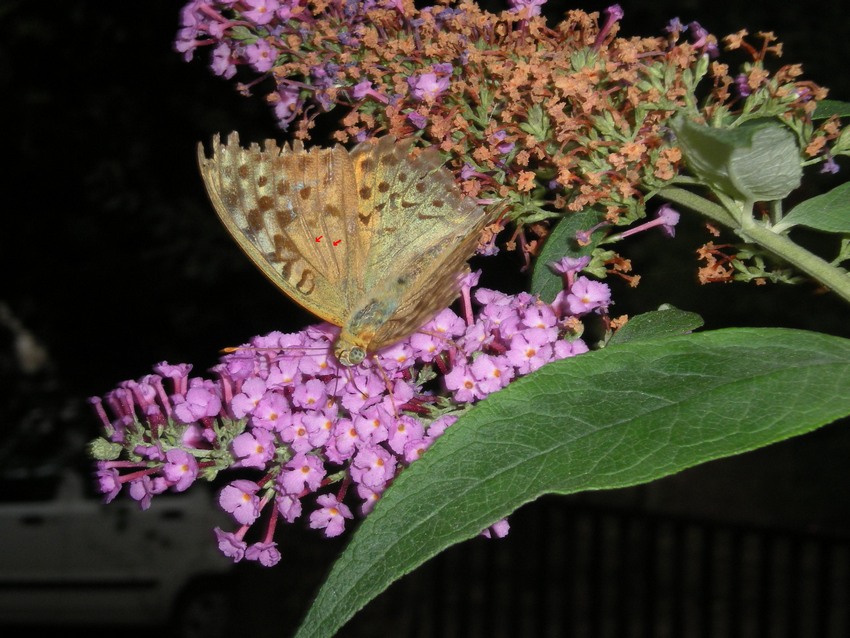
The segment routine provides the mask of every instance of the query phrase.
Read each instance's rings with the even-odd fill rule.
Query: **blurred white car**
[[[218,553],[212,530],[217,525],[227,525],[222,513],[215,507],[210,492],[196,486],[182,494],[163,494],[154,498],[150,510],[144,511],[123,493],[112,503],[104,506],[101,496],[94,493],[92,479],[68,469],[51,474],[0,480],[0,620],[0,625],[167,625],[173,636],[224,636],[229,623],[232,596],[230,586],[233,563]]]

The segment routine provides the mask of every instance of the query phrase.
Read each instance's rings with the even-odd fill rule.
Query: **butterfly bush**
[[[720,40],[695,22],[670,21],[657,37],[617,37],[623,12],[616,4],[601,14],[572,10],[554,27],[540,14],[545,0],[512,0],[506,10],[493,14],[466,0],[416,8],[410,0],[192,0],[183,7],[176,47],[188,61],[202,56],[216,75],[236,82],[239,92],[264,96],[282,128],[300,139],[310,139],[322,114],[338,114],[332,138],[345,144],[387,135],[417,138],[420,146],[436,145],[466,195],[501,211],[501,225],[512,225],[514,234],[501,244],[521,251],[523,267],[528,267],[557,221],[590,211],[593,218],[570,238],[580,249],[548,265],[564,284],[551,304],[531,294],[510,295],[480,287],[472,294],[475,276],[464,281],[462,315],[445,309],[414,334],[355,367],[342,368],[329,351],[339,329],[323,323],[293,334],[272,332],[224,355],[209,377],[191,376],[191,365],[159,363],[152,373],[92,400],[105,434],[91,445],[101,490],[111,502],[123,489],[145,509],[164,490],[181,491],[226,471],[234,478],[218,493],[219,505],[232,519],[231,528],[215,530],[221,551],[236,561],[247,559],[271,566],[281,559],[274,536],[278,523],[302,520],[328,537],[339,536],[356,513],[367,516],[388,486],[473,404],[548,363],[588,351],[584,330],[589,321],[600,322],[609,336],[626,318],[610,318],[611,289],[599,279],[613,273],[636,285],[629,262],[610,249],[610,244],[656,228],[673,237],[680,212],[665,204],[647,221],[646,201],[681,177],[687,166],[669,123],[679,111],[718,128],[733,127],[761,118],[780,120],[792,131],[807,162],[835,171],[834,157],[850,146],[833,116],[816,128],[811,116],[826,90],[802,79],[799,64],[768,70],[768,59],[782,54],[773,34],[739,32],[721,40],[745,60],[736,73],[720,59]],[[765,267],[744,269],[739,257],[710,242],[701,251],[703,281],[758,280]],[[495,228],[490,228],[483,253],[496,253]],[[482,533],[503,536],[509,525],[503,520]]]
[[[100,489],[110,502],[125,488],[143,510],[149,507],[153,497],[167,490],[183,492],[199,479],[210,480],[223,470],[239,470],[240,477],[226,485],[219,494],[219,506],[233,518],[234,530],[215,529],[220,550],[235,561],[249,559],[270,567],[281,559],[273,536],[279,520],[291,523],[302,518],[329,538],[341,534],[356,510],[366,516],[397,474],[417,459],[469,406],[547,363],[588,351],[581,336],[586,318],[608,319],[609,287],[579,274],[590,258],[565,258],[552,266],[564,279],[565,289],[550,305],[525,292],[514,296],[483,288],[476,289],[477,313],[472,312],[470,289],[477,281],[477,274],[468,275],[464,283],[464,317],[446,308],[413,335],[351,369],[340,366],[329,349],[339,329],[324,323],[290,335],[274,331],[224,355],[210,378],[191,376],[191,365],[159,363],[151,375],[123,383],[104,397],[91,400],[102,421],[105,436],[92,444]],[[508,533],[504,520],[484,532],[499,536]],[[255,526],[257,539],[247,542],[246,537]]]
[[[204,56],[217,76],[236,79],[240,92],[265,96],[282,129],[308,139],[320,114],[341,110],[333,136],[341,142],[360,141],[386,134],[419,138],[423,144],[438,146],[468,195],[484,203],[498,202],[517,226],[516,240],[507,244],[534,257],[550,228],[546,222],[593,207],[605,228],[629,225],[646,215],[646,197],[671,183],[684,169],[683,155],[668,127],[671,115],[682,110],[715,126],[734,126],[760,118],[779,118],[796,132],[806,156],[834,170],[830,146],[840,133],[836,117],[815,128],[810,117],[826,90],[802,79],[800,65],[783,65],[771,74],[768,59],[781,56],[782,48],[772,33],[758,33],[754,39],[744,30],[723,39],[727,49],[745,56],[737,74],[720,57],[720,41],[696,22],[684,24],[674,17],[657,37],[617,37],[623,10],[615,4],[602,14],[572,10],[554,27],[540,13],[545,0],[511,0],[509,9],[494,14],[469,1],[448,1],[417,9],[411,0],[246,0],[241,2],[196,0],[184,6],[176,47],[187,60]],[[594,266],[616,264],[611,252],[594,252]],[[702,281],[726,280],[717,269],[709,267]]]

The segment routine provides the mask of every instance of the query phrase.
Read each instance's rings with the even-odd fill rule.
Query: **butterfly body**
[[[220,219],[243,250],[274,284],[303,307],[342,329],[334,345],[334,353],[342,365],[357,365],[366,355],[407,337],[458,296],[458,278],[477,245],[480,232],[491,216],[459,192],[450,173],[442,167],[436,150],[428,149],[413,158],[410,154],[411,141],[384,137],[374,144],[362,143],[349,152],[341,147],[305,150],[298,142],[293,149],[268,140],[262,149],[256,144],[243,148],[234,132],[223,145],[216,136],[210,159],[199,145],[199,160],[206,187]]]

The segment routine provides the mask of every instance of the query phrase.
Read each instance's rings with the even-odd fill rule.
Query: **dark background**
[[[218,349],[268,331],[301,327],[312,319],[265,281],[227,236],[208,203],[196,165],[196,143],[236,129],[243,139],[283,138],[262,99],[238,96],[232,83],[211,75],[204,51],[189,65],[172,48],[181,2],[111,3],[76,0],[41,4],[21,0],[0,3],[0,90],[4,127],[5,166],[2,175],[0,378],[0,460],[6,468],[33,466],[96,432],[84,398],[110,390],[118,381],[143,376],[156,361],[191,362],[199,374],[215,363]],[[834,425],[812,435],[736,459],[712,463],[645,488],[599,497],[614,502],[731,520],[749,520],[794,527],[846,530],[847,437]],[[622,249],[644,278],[639,290],[616,289],[614,314],[636,314],[666,302],[704,315],[707,327],[783,325],[850,336],[846,305],[806,284],[795,287],[730,285],[698,287],[693,251],[707,239],[697,220],[684,219],[675,242],[650,235]],[[850,100],[848,18],[843,4],[755,2],[623,2],[622,35],[655,35],[675,15],[685,23],[695,19],[719,37],[743,28],[775,31],[785,46],[784,63],[803,62],[806,77],[832,89],[831,98]],[[48,356],[26,373],[14,353],[15,339],[26,332]],[[504,288],[521,287],[513,254],[502,257]],[[557,16],[559,8],[604,9],[606,3],[552,4],[548,13]],[[829,188],[847,177],[816,178],[814,188]]]

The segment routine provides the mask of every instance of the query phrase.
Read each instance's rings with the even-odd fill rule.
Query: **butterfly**
[[[458,296],[459,280],[477,246],[480,232],[493,216],[463,194],[433,147],[411,156],[412,139],[398,140],[388,135],[373,143],[365,142],[348,151],[341,146],[306,150],[301,142],[280,147],[272,139],[243,149],[235,132],[223,144],[214,136],[212,156],[208,158],[201,143],[198,148],[199,165],[210,199],[223,224],[256,266],[289,297],[317,316],[341,328],[332,348],[337,359],[345,367],[355,366],[367,356],[412,334]]]

